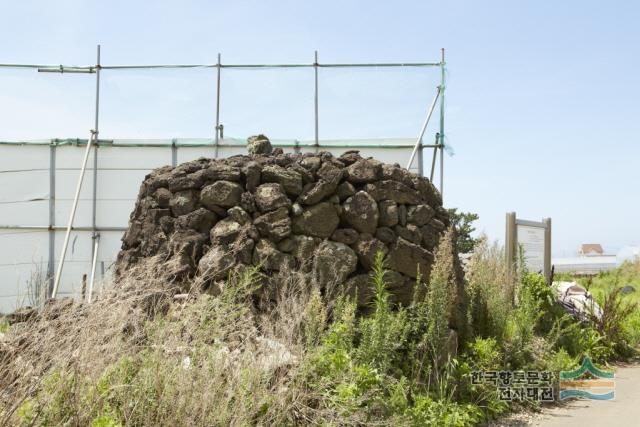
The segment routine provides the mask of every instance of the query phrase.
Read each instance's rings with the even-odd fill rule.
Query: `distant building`
[[[559,273],[569,272],[578,275],[596,275],[601,272],[613,270],[617,267],[617,259],[616,255],[608,255],[604,254],[604,250],[600,244],[582,244],[578,251],[578,257],[566,258],[558,258],[553,260],[554,272]]]
[[[579,256],[599,256],[604,255],[603,247],[599,244],[582,244],[578,252]]]

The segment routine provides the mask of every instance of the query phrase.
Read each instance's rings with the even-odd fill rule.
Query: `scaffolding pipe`
[[[314,115],[315,137],[315,146],[318,147],[319,145],[319,127],[318,122],[319,118],[318,103],[318,53],[319,52],[315,51],[314,62]]]
[[[417,139],[413,150],[406,168],[408,170],[411,166],[413,162],[418,149],[421,145],[421,142],[425,132],[430,119],[434,110],[442,88],[438,86],[436,94],[432,102],[428,111],[427,116],[424,122],[419,135]]]
[[[96,99],[95,122],[95,129],[91,130],[91,137],[86,147],[79,175],[71,211],[66,231],[61,254],[51,295],[51,298],[55,298],[58,291],[66,254],[68,248],[69,240],[76,212],[81,190],[88,159],[93,142],[98,140],[97,135],[99,96],[99,82],[100,84],[99,74],[100,69],[99,64],[96,68]],[[97,47],[97,64],[100,63],[100,46]]]
[[[97,260],[97,257],[99,246],[100,235],[98,234],[94,240],[92,262],[90,279],[88,291],[87,296],[87,302],[90,303],[92,302],[92,298],[95,276]]]
[[[416,62],[401,62],[399,63],[345,63],[309,64],[305,63],[301,64],[229,64],[225,65],[213,64],[153,64],[121,65],[105,65],[100,68],[104,70],[130,70],[153,69],[179,69],[202,68],[257,69],[290,68],[310,68],[314,67],[331,68],[363,68],[428,67],[440,67],[442,63]],[[96,72],[96,66],[90,66],[59,65],[49,64],[28,64],[0,63],[0,68],[23,69],[35,69],[40,72],[65,73],[92,73]]]
[[[441,50],[441,59],[440,63],[441,73],[441,86],[442,95],[440,98],[440,167],[440,194],[443,201],[444,163],[444,146],[445,140],[444,123],[445,117],[444,119],[445,96],[444,92],[446,83],[445,82],[445,77],[446,72],[445,67],[446,64],[445,59],[445,50],[443,47]]]
[[[430,182],[433,183],[433,181],[435,170],[437,156],[438,150],[439,133],[437,133],[436,136],[436,144],[432,147],[434,148],[433,153],[431,168],[430,177]]]
[[[59,226],[37,225],[8,225],[4,224],[0,225],[0,229],[5,230],[38,230],[42,231],[53,230],[65,230],[68,228],[65,226]],[[105,227],[96,227],[96,232],[106,232],[125,231],[129,228],[122,226],[107,226]],[[72,226],[72,231],[92,231],[93,228],[89,226]]]
[[[94,243],[92,246],[92,256],[93,262],[90,276],[91,278],[90,285],[91,289],[93,285],[93,279],[95,275],[96,260],[98,256],[98,245],[99,235],[96,230],[97,226],[96,219],[97,210],[96,206],[97,200],[98,159],[98,148],[97,144],[94,148],[93,186],[92,191],[92,239]],[[99,105],[100,95],[99,91],[100,87],[100,45],[97,46],[96,83],[95,118],[94,123],[94,139],[97,141],[99,137]]]
[[[56,146],[52,143],[49,149],[50,153],[49,176],[49,201],[48,206],[49,212],[48,253],[47,276],[47,298],[51,295],[53,288],[53,283],[55,271],[55,200],[55,194],[56,184],[55,180],[56,176]]]
[[[219,149],[220,129],[220,94],[221,72],[221,55],[222,54],[218,53],[217,62],[217,79],[216,102],[216,114],[215,137],[215,145],[214,158],[218,158]]]
[[[75,215],[79,198],[87,162],[91,148],[91,144],[87,144],[85,151],[79,176],[71,212],[69,218],[68,225],[66,229],[65,237],[61,254],[52,291],[51,298],[55,298],[58,290],[67,249]]]

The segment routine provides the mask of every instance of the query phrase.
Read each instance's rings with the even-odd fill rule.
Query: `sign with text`
[[[538,272],[544,272],[544,259],[545,237],[545,228],[526,225],[521,225],[516,223],[517,228],[516,232],[518,245],[522,248],[524,255],[524,262],[528,271],[537,273]]]
[[[551,279],[551,219],[545,218],[540,222],[521,219],[517,218],[515,212],[507,213],[506,220],[506,231],[505,250],[508,267],[511,278],[516,266],[517,260],[521,249],[523,253],[524,266],[530,272],[543,274],[548,281]]]

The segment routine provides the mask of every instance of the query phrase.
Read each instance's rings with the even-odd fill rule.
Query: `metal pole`
[[[315,139],[316,152],[318,151],[319,143],[319,118],[318,95],[318,54],[317,49],[314,54],[314,115]]]
[[[444,172],[444,146],[442,143],[439,147],[440,153],[440,192],[442,200],[444,201],[443,196],[443,192]]]
[[[506,214],[505,239],[505,259],[507,271],[508,288],[510,300],[515,304],[515,275],[517,255],[517,237],[516,212],[509,212]]]
[[[96,262],[98,255],[98,247],[99,233],[97,232],[96,221],[96,217],[97,211],[96,207],[97,199],[98,160],[99,121],[100,79],[100,45],[97,45],[97,52],[96,77],[96,98],[95,109],[94,138],[95,142],[94,153],[93,178],[92,211],[92,239],[94,244],[92,246],[92,265],[89,285],[91,290],[93,287],[93,282],[95,275]],[[89,293],[89,303],[91,300],[91,293]]]
[[[551,254],[552,246],[551,242],[552,232],[552,223],[551,218],[546,218],[542,220],[545,225],[545,230],[544,253],[544,275],[547,282],[550,286],[552,281],[551,272]]]
[[[72,208],[69,219],[62,250],[59,261],[51,297],[55,299],[58,289],[65,257],[68,246],[71,231],[77,207],[87,162],[93,139],[93,131],[91,140],[87,142],[87,146],[85,152],[78,180]]]
[[[49,249],[47,271],[47,277],[48,285],[47,296],[50,296],[53,290],[55,269],[55,193],[56,185],[55,181],[56,175],[56,147],[55,142],[52,141],[50,147],[49,183],[49,233]]]
[[[96,110],[95,123],[96,129],[91,130],[91,138],[87,143],[80,171],[68,224],[61,254],[59,261],[53,288],[51,295],[51,298],[55,298],[58,291],[63,267],[70,236],[81,190],[88,159],[92,144],[97,143],[97,135],[99,96],[99,81],[100,67],[97,65],[96,72]],[[98,65],[100,61],[100,47],[99,45],[97,50],[98,58]]]
[[[99,234],[94,240],[93,251],[94,257],[93,255],[92,262],[91,273],[88,291],[87,298],[87,302],[90,303],[92,302],[92,298],[96,269],[97,257],[99,246],[100,236],[99,238]]]
[[[221,71],[221,55],[222,54],[218,53],[217,62],[217,80],[216,103],[216,116],[215,139],[215,145],[214,158],[218,157],[219,146],[219,142],[220,136],[219,138],[220,115],[220,93]]]
[[[441,72],[441,83],[440,87],[442,92],[440,99],[440,158],[440,190],[441,196],[444,202],[443,196],[444,170],[444,155],[443,150],[445,141],[444,122],[445,83],[445,50],[443,47],[441,50],[441,60],[440,64]]]
[[[406,169],[410,169],[416,154],[420,145],[428,124],[433,112],[435,109],[437,101],[441,92],[441,87],[437,87],[437,92],[429,108],[427,115],[415,144],[414,148],[412,152],[408,163]]]
[[[418,159],[418,172],[419,176],[423,177],[424,175],[424,171],[423,146],[422,141],[421,139],[419,146],[417,155]]]
[[[172,167],[176,167],[177,165],[177,150],[176,139],[172,139],[171,152],[171,161]],[[216,152],[216,158],[217,156],[217,151],[218,147],[217,144],[215,148]]]
[[[433,148],[433,154],[431,167],[430,178],[430,182],[433,183],[434,174],[435,172],[435,168],[437,156],[439,139],[439,133],[436,133],[436,143],[434,147]]]

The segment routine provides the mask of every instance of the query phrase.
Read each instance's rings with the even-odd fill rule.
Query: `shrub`
[[[503,335],[508,315],[512,309],[512,303],[510,297],[510,285],[508,280],[503,248],[495,243],[490,246],[486,236],[482,236],[476,245],[468,263],[466,276],[467,280],[467,290],[469,298],[468,316],[472,334],[484,337],[499,337]]]

